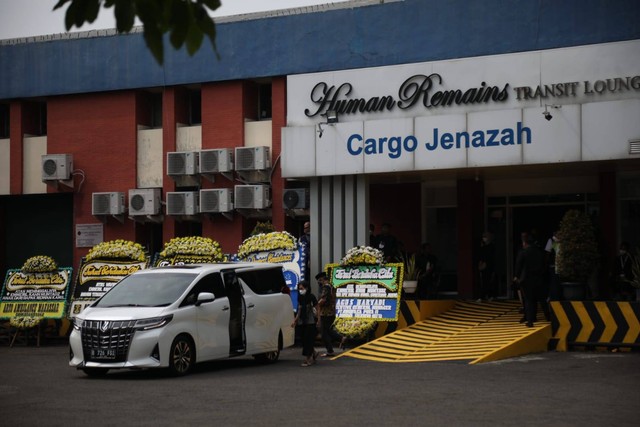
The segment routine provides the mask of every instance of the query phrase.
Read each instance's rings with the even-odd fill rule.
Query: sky
[[[54,12],[53,8],[59,0],[0,0],[0,40],[44,35],[65,33],[64,18],[67,5]],[[221,0],[222,6],[212,14],[217,17],[272,10],[307,6],[321,4],[338,3],[346,0]],[[115,28],[115,22],[113,16],[113,8],[109,9],[102,9],[97,19],[93,24],[85,25],[79,29],[74,27],[70,32]]]

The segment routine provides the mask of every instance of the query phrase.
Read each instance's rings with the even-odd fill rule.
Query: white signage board
[[[625,42],[437,62],[288,76],[288,127],[283,129],[283,177],[317,176],[564,162],[629,158],[628,140],[640,138],[640,50],[640,41]],[[326,124],[326,113],[329,109],[338,111],[338,123]]]

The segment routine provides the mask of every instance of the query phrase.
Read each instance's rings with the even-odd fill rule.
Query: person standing
[[[496,263],[495,260],[496,252],[492,234],[486,230],[482,236],[480,251],[480,255],[478,263],[478,268],[480,275],[480,302],[483,298],[492,301],[497,295],[497,278],[495,268]]]
[[[629,252],[629,244],[626,242],[622,242],[619,248],[619,252],[614,261],[613,272],[615,282],[616,298],[624,300],[633,300],[633,288],[629,282],[634,279],[632,268],[633,258]]]
[[[548,267],[549,299],[551,301],[555,301],[560,299],[560,288],[559,279],[556,272],[556,258],[560,248],[559,240],[557,236],[557,231],[554,231],[552,237],[548,239],[545,247],[546,257],[546,262]]]
[[[437,291],[436,287],[437,279],[438,258],[432,251],[430,243],[423,243],[420,248],[419,252],[416,256],[416,267],[421,273],[418,280],[418,294],[421,299],[426,299],[433,295],[435,295]]]
[[[538,289],[544,285],[545,262],[543,253],[534,243],[530,236],[528,235],[523,238],[522,245],[523,249],[519,253],[516,261],[514,282],[518,284],[522,293],[524,304],[524,316],[520,322],[526,322],[526,327],[532,327],[536,319]]]
[[[326,272],[320,272],[315,277],[318,282],[320,289],[320,294],[318,302],[319,310],[319,318],[318,325],[320,328],[322,341],[327,351],[320,356],[323,357],[330,357],[335,355],[332,340],[332,331],[334,322],[336,317],[335,302],[335,296]]]
[[[397,255],[398,249],[398,245],[396,237],[391,234],[391,225],[388,223],[384,223],[381,227],[381,232],[376,238],[376,248],[383,252],[383,255],[385,262],[392,262]]]
[[[317,299],[311,292],[308,280],[303,280],[298,283],[298,306],[295,318],[291,326],[294,327],[297,325],[301,328],[302,344],[302,354],[304,358],[301,367],[307,367],[314,364],[318,354],[314,349],[314,345],[316,334],[316,316],[314,311],[317,311]]]

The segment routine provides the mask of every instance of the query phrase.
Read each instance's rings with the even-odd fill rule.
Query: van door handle
[[[229,310],[229,306],[223,306],[222,311],[227,311]]]
[[[250,309],[255,307],[255,304],[251,303],[248,305],[248,309],[249,307]]]

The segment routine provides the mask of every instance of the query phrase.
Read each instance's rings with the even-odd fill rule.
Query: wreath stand
[[[40,347],[40,342],[41,330],[42,320],[36,326],[29,328],[16,328],[16,331],[13,336],[10,343],[10,348],[12,348],[16,340],[20,333],[20,332],[24,331],[25,335],[25,345],[28,345],[29,337],[29,330],[38,328],[36,334],[36,339],[37,347]]]

